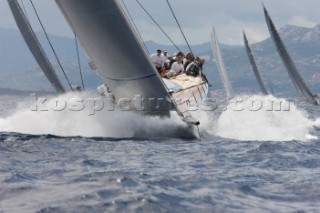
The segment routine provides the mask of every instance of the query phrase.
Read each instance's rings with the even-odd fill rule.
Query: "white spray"
[[[239,97],[230,102],[227,108],[220,116],[215,129],[214,130],[214,134],[222,137],[239,140],[252,141],[287,141],[296,140],[305,141],[317,138],[309,134],[309,131],[314,127],[315,122],[308,118],[308,116],[306,112],[298,108],[295,104],[284,99],[276,98],[272,96],[252,96],[250,97]]]
[[[178,136],[183,133],[176,132],[186,126],[176,113],[172,113],[171,118],[145,117],[133,112],[118,109],[116,106],[111,106],[110,102],[102,101],[104,99],[96,93],[69,93],[56,97],[52,97],[48,99],[42,97],[38,97],[32,101],[20,103],[17,111],[7,118],[0,119],[0,132],[17,132],[27,134],[51,134],[61,136],[74,136],[97,137],[133,137],[138,132],[142,133],[142,137],[155,136],[157,137]]]

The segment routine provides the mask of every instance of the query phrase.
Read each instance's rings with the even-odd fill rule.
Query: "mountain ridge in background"
[[[22,90],[39,90],[52,91],[51,86],[46,79],[32,56],[19,32],[11,29],[0,28],[0,87]],[[320,73],[320,23],[312,28],[300,27],[291,25],[287,25],[279,30],[280,35],[284,42],[298,69],[313,93],[319,93]],[[250,45],[264,81],[268,88],[273,89],[275,93],[295,95],[296,93],[276,51],[275,47],[271,39],[269,38],[261,42],[255,43]],[[232,46],[220,44],[220,47],[222,52],[226,67],[229,73],[231,82],[236,91],[243,91],[255,93],[259,92],[257,84],[252,71],[245,51],[244,46]],[[75,41],[71,38],[49,35],[51,41],[73,85],[81,85],[80,75],[77,61]],[[211,90],[222,90],[222,85],[220,79],[214,60],[210,42],[204,42],[203,44],[190,46],[196,56],[201,56],[207,58],[204,71],[212,85]],[[85,55],[81,49],[80,55],[81,65],[83,72],[85,85],[89,88],[95,88],[102,83],[98,75],[89,68]],[[36,34],[53,64],[61,80],[67,88],[66,81],[42,32]],[[158,49],[167,49],[170,55],[179,51],[172,45],[164,45],[158,44],[152,41],[146,41],[145,44],[151,55],[154,52]],[[181,50],[185,52],[189,50],[186,45],[178,45]]]

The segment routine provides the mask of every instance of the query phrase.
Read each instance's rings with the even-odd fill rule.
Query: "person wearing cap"
[[[159,73],[160,74],[161,74],[163,66],[164,63],[163,58],[161,55],[161,52],[163,52],[159,49],[156,51],[157,52],[150,55],[150,59],[153,64]]]
[[[164,67],[167,71],[169,69],[169,65],[170,61],[168,55],[167,50],[163,50],[161,55],[164,65]]]

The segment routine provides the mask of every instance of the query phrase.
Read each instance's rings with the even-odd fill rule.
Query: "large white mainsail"
[[[307,100],[313,104],[317,105],[317,102],[315,98],[307,86],[305,82],[299,73],[295,65],[285,47],[267,11],[265,7],[263,6],[265,17],[269,31],[277,49],[277,51],[281,59],[284,64],[289,75],[294,85],[299,93],[304,96]]]
[[[8,0],[8,3],[12,12],[18,27],[26,43],[37,62],[47,78],[50,82],[57,92],[61,92],[61,93],[65,92],[64,88],[57,76],[54,69],[42,48],[31,26],[21,8],[17,0]]]
[[[250,47],[248,41],[248,40],[244,31],[243,32],[243,36],[246,50],[251,66],[252,69],[258,82],[261,91],[264,95],[268,95],[268,93],[266,89],[262,80],[262,78],[259,71],[254,58]]]
[[[216,64],[217,64],[218,70],[223,84],[227,94],[227,98],[230,99],[234,97],[233,91],[229,78],[228,74],[225,67],[221,52],[219,46],[217,37],[215,32],[215,28],[213,26],[213,30],[211,34],[211,39],[212,48]]]
[[[176,106],[157,72],[151,63],[139,39],[134,31],[119,2],[115,0],[56,0],[57,4],[79,39],[84,49],[97,67],[98,71],[105,80],[112,93],[117,101],[126,100],[129,105],[134,109],[144,114],[154,114],[162,116],[169,115],[170,110],[176,110]],[[134,101],[134,97],[139,97],[139,102]]]

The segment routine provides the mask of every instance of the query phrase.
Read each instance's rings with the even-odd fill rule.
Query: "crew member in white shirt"
[[[159,48],[156,52],[156,53],[150,55],[150,57],[151,61],[160,74],[161,74],[163,66],[164,63],[163,58],[161,54],[162,51]]]
[[[184,71],[184,67],[182,63],[184,55],[182,52],[180,52],[176,55],[176,59],[177,61],[172,64],[170,71],[165,74],[164,77],[169,78],[173,77],[178,75]]]

